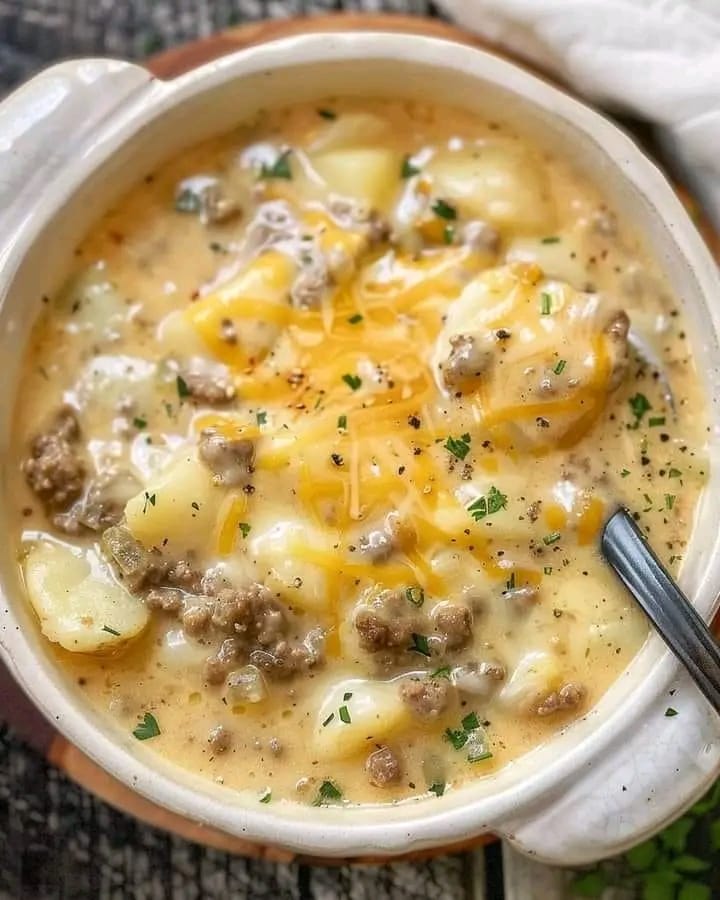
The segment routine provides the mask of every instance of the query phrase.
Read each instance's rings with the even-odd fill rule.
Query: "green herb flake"
[[[446,788],[445,782],[434,782],[428,787],[429,792],[434,793],[437,797],[441,797],[444,793]]]
[[[543,571],[545,575],[551,575],[553,570],[553,566],[545,566]]]
[[[251,530],[251,525],[246,522],[238,522],[238,526],[242,534],[243,538],[247,538],[247,537]]]
[[[147,420],[141,417],[135,417],[133,420],[133,426],[139,430],[146,428],[147,424]]]
[[[468,761],[472,763],[487,760],[493,758],[493,754],[490,750],[487,750],[468,754]]]
[[[213,252],[219,254],[228,254],[229,250],[226,246],[217,241],[211,241],[209,244],[209,249]]]
[[[654,417],[650,417],[648,421],[649,427],[659,427],[665,425],[667,419],[663,416],[658,416]]]
[[[104,624],[101,630],[114,636],[120,636],[120,632],[117,631],[109,626],[105,625]]]
[[[160,735],[160,729],[157,721],[153,715],[149,712],[145,712],[142,722],[138,724],[132,733],[136,739],[143,741]]]
[[[347,319],[349,324],[358,324],[363,321],[363,315],[359,313],[355,313]]]
[[[352,698],[353,694],[352,692],[344,692],[343,697],[343,701],[346,702],[350,700]]]
[[[411,652],[416,652],[428,658],[431,656],[427,636],[416,633],[412,633],[412,644],[407,650]]]
[[[148,505],[154,507],[156,504],[156,493],[150,494],[146,491],[144,493],[144,497],[143,514],[146,514],[147,509]]]
[[[629,398],[628,402],[635,421],[630,427],[636,429],[638,428],[640,423],[644,416],[652,407],[646,396],[638,392],[633,397]]]
[[[272,792],[268,789],[259,800],[260,803],[265,804],[269,804],[272,798]]]
[[[436,199],[431,206],[432,211],[440,218],[450,221],[457,219],[457,211],[453,206],[441,199]]]
[[[643,512],[648,512],[652,509],[653,503],[652,499],[646,492],[643,496],[645,501],[648,505],[643,509]]]
[[[541,292],[541,315],[547,315],[551,314],[552,308],[552,297],[550,293],[546,292]]]
[[[480,724],[476,713],[473,711],[464,717],[461,722],[463,729],[467,732],[471,731],[480,727]]]
[[[200,510],[200,506],[198,502],[196,501],[191,501],[191,506],[194,510],[198,511]]]
[[[491,486],[487,494],[477,498],[466,508],[476,522],[507,508],[507,496],[498,490],[495,486]]]
[[[267,179],[279,179],[292,180],[292,173],[289,162],[290,150],[287,150],[280,154],[272,165],[262,164],[259,177]]]
[[[327,727],[333,720],[335,716],[335,712],[333,712],[329,714],[329,715],[322,723],[322,728]]]
[[[265,425],[267,422],[267,411],[260,411],[256,413],[256,422],[258,426]]]
[[[548,236],[541,239],[541,243],[546,245],[559,243],[562,239],[558,236]]]
[[[342,792],[331,780],[324,780],[319,788],[318,793],[313,805],[317,806],[341,800],[342,798]]]
[[[425,594],[424,589],[420,586],[411,586],[406,588],[405,595],[408,602],[416,608],[420,608],[423,606],[425,599]]]
[[[329,120],[334,120],[337,118],[337,114],[332,109],[326,108],[318,108],[317,112],[320,117]]]
[[[347,415],[342,415],[338,417],[337,424],[338,429],[345,430],[347,429]]]
[[[682,477],[682,471],[676,468],[670,468],[668,473],[668,477],[673,478],[678,478]]]
[[[406,155],[403,160],[401,168],[401,179],[407,179],[420,173],[421,169],[413,163],[410,156]]]
[[[567,364],[567,361],[561,358],[556,365],[553,370],[554,374],[559,375],[563,372]]]
[[[176,378],[176,386],[178,395],[181,400],[190,396],[190,390],[186,382],[182,376],[178,375]]]
[[[174,207],[177,212],[194,214],[199,212],[201,208],[201,198],[197,192],[189,188],[185,188],[176,195],[174,203]]]
[[[452,245],[454,241],[455,237],[455,228],[451,225],[446,225],[443,230],[443,241],[445,245]]]
[[[344,705],[339,708],[339,712],[338,710],[340,720],[345,724],[351,724],[351,717],[347,706]]]
[[[560,540],[561,536],[560,532],[555,531],[548,534],[543,537],[543,543],[548,546],[558,542]]]
[[[354,391],[360,388],[362,381],[360,377],[352,374],[347,373],[342,376],[342,380]]]
[[[629,470],[627,468],[623,468],[620,473],[621,478],[625,478],[629,476],[631,474]]]
[[[468,432],[457,438],[449,436],[443,446],[446,449],[459,460],[464,460],[470,449],[470,443],[471,437]]]
[[[665,502],[665,507],[668,511],[673,509],[676,497],[672,494],[664,494]]]
[[[451,675],[451,670],[449,666],[442,666],[431,673],[430,678],[444,678],[450,681]]]
[[[468,740],[468,736],[464,730],[460,729],[454,729],[446,728],[444,734],[445,739],[452,745],[455,750],[459,750],[463,748]]]
[[[668,707],[665,711],[664,716],[667,717],[674,717],[678,715],[678,714],[677,710],[672,707]]]

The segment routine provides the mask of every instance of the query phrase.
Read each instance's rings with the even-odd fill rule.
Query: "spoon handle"
[[[605,558],[645,612],[664,640],[679,659],[716,711],[720,713],[720,647],[704,622],[658,559],[628,511],[621,508],[610,517],[605,526],[601,538],[601,549]]]

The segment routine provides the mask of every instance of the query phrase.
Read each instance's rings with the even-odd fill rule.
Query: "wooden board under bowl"
[[[54,729],[34,707],[0,663],[0,695],[3,699],[2,717],[29,743],[42,752],[48,760],[85,789],[104,801],[152,826],[160,828],[186,839],[235,854],[275,861],[329,864],[381,862],[386,860],[374,857],[354,857],[350,859],[329,859],[301,856],[279,847],[254,843],[201,824],[165,809],[145,799],[112,777]],[[147,61],[146,66],[160,78],[171,79],[216,58],[241,49],[272,40],[304,33],[371,30],[432,36],[500,52],[479,38],[461,29],[438,20],[398,15],[345,14],[263,21],[242,26],[165,51]],[[494,840],[493,835],[482,835],[478,838],[425,851],[418,851],[398,856],[395,860],[418,860],[436,855],[461,852]],[[696,222],[716,257],[720,259],[720,241],[686,190],[676,185],[678,193]]]

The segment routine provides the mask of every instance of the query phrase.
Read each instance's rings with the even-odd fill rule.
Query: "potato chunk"
[[[503,449],[544,451],[554,447],[570,447],[585,435],[604,410],[611,392],[620,385],[628,366],[627,332],[630,324],[627,315],[603,295],[578,292],[565,283],[545,278],[541,269],[535,264],[517,263],[487,271],[470,283],[450,306],[444,327],[437,341],[433,361],[439,385],[454,398],[469,398],[480,407],[484,425]]]
[[[499,143],[440,153],[427,167],[428,174],[432,177],[433,193],[457,206],[462,215],[488,221],[497,226],[521,232],[553,228],[554,212],[541,162],[515,144]]]
[[[183,554],[192,549],[204,549],[213,536],[223,489],[214,485],[212,472],[198,460],[194,454],[188,453],[172,463],[145,489],[129,500],[125,509],[126,524],[134,537],[148,549],[155,546],[167,548],[168,554]]]
[[[327,191],[363,202],[370,208],[383,209],[387,204],[398,184],[398,176],[400,168],[400,159],[394,151],[377,148],[350,148],[334,150],[315,155],[310,159],[316,175],[322,180]]]
[[[368,681],[360,679],[350,679],[335,684],[326,695],[320,707],[313,737],[314,751],[323,762],[345,758],[370,749],[410,723],[412,716],[400,697],[397,683]]]
[[[119,646],[140,633],[148,623],[149,615],[143,603],[107,576],[103,577],[100,568],[91,567],[85,558],[56,543],[42,541],[32,546],[24,561],[24,572],[28,593],[33,606],[40,619],[43,634],[50,640],[73,652],[91,653]]]

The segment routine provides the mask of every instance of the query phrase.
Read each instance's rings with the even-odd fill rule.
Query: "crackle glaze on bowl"
[[[142,68],[122,62],[87,60],[61,64],[36,77],[0,105],[0,312],[6,388],[0,399],[1,458],[5,460],[22,348],[43,296],[62,282],[74,245],[101,213],[138,178],[188,146],[233,127],[259,108],[311,99],[327,93],[413,97],[522,120],[572,151],[574,163],[602,185],[610,201],[642,232],[684,306],[698,368],[711,401],[710,474],[680,581],[704,618],[713,615],[720,578],[720,539],[714,514],[720,492],[718,472],[720,373],[720,283],[713,261],[665,179],[624,134],[588,108],[519,69],[484,52],[436,39],[385,33],[307,34],[238,52],[171,82],[158,81]],[[702,793],[720,770],[720,723],[657,636],[652,635],[629,667],[596,707],[549,743],[492,776],[436,798],[410,801],[391,807],[313,808],[285,803],[259,809],[256,803],[183,771],[141,747],[130,735],[110,734],[49,655],[23,595],[11,545],[0,548],[0,652],[30,697],[71,741],[121,781],[149,799],[186,816],[245,838],[322,856],[387,855],[447,844],[491,830],[510,839],[522,850],[553,863],[577,864],[615,853],[650,834]],[[0,527],[8,531],[7,505],[0,502]],[[3,463],[3,491],[16,474]],[[664,717],[670,694],[679,716]]]

